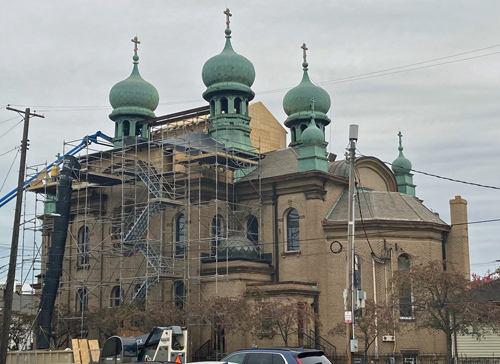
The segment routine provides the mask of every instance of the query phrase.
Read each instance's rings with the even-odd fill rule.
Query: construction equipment
[[[106,135],[99,131],[94,134],[85,136],[80,143],[64,155],[67,155],[73,156],[85,148],[92,143],[97,144],[104,144],[98,141],[98,137],[110,143],[112,142],[112,138]],[[0,208],[9,202],[16,197],[18,192],[19,192],[17,188],[15,188],[0,199]],[[50,171],[52,167],[56,168],[60,164],[63,162],[64,156],[59,156],[54,162],[50,164],[46,167],[46,171]],[[41,172],[24,181],[23,186],[23,191],[28,187],[29,183],[35,180]]]
[[[181,364],[186,363],[187,353],[187,329],[176,326],[170,326],[168,327],[156,327],[148,334],[137,337],[128,337],[112,336],[104,344],[98,364],[119,364],[137,362],[168,362]]]

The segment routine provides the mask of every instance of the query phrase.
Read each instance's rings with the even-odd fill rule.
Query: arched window
[[[121,305],[122,304],[123,294],[122,290],[120,286],[114,286],[111,291],[110,298],[110,307],[117,307]]]
[[[127,120],[126,119],[123,123],[123,137],[125,137],[129,136],[130,132],[130,122]]]
[[[226,113],[227,115],[228,111],[228,102],[227,98],[223,97],[225,98],[221,98],[221,113]]]
[[[259,233],[258,220],[254,215],[250,215],[247,220],[247,228],[246,226],[247,234],[247,239],[251,241],[253,244],[258,245],[259,239]]]
[[[219,215],[213,216],[211,228],[212,246],[212,255],[216,254],[219,243],[223,236],[223,218]]]
[[[174,303],[176,307],[182,310],[184,306],[186,298],[185,294],[185,290],[184,283],[181,281],[175,281],[173,287],[173,293]]]
[[[212,100],[210,102],[210,116],[214,116],[215,114],[215,102],[216,101]]]
[[[241,106],[242,100],[239,98],[235,98],[234,103],[234,113],[239,114],[241,114]]]
[[[292,127],[291,130],[291,141],[294,142],[296,141],[296,131],[295,127]]]
[[[82,226],[78,232],[78,241],[77,246],[78,266],[89,266],[90,248],[90,234],[88,226]]]
[[[135,135],[135,136],[140,137],[142,136],[142,128],[143,126],[139,124],[136,124]]]
[[[286,218],[286,231],[287,247],[287,251],[296,251],[300,250],[299,229],[299,215],[297,209],[292,209],[287,212]]]
[[[307,129],[308,125],[307,124],[304,124],[300,125],[301,134]]]
[[[400,311],[400,318],[405,319],[413,319],[413,305],[412,290],[411,286],[407,287],[405,292],[403,292],[402,296],[399,301]],[[401,271],[409,270],[411,266],[411,262],[410,258],[407,254],[403,254],[398,257],[398,270]]]
[[[88,294],[86,289],[82,288],[77,290],[76,297],[75,305],[76,307],[76,312],[80,312],[87,311],[88,309]]]
[[[184,214],[181,214],[177,216],[175,223],[175,254],[178,255],[183,255],[185,252],[185,218]]]

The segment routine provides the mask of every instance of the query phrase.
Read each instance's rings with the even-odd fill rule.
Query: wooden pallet
[[[74,363],[79,364],[86,364],[97,363],[99,360],[100,352],[99,345],[97,340],[77,339],[71,339],[72,343],[73,355]]]

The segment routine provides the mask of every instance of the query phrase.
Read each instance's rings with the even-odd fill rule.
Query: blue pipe
[[[93,143],[100,144],[97,138],[99,137],[111,143],[113,138],[108,136],[100,131],[98,131],[94,134],[85,136],[80,143],[64,155],[70,155],[72,156],[77,153],[83,149],[87,146]],[[17,196],[17,188],[15,188],[0,199],[0,208],[9,202]],[[23,191],[26,190],[29,183],[36,179],[41,172],[32,177],[24,181],[23,187]],[[50,170],[52,166],[61,164],[64,156],[60,156],[58,159],[46,167],[46,171]]]

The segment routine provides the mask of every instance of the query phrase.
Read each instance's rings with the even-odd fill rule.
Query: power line
[[[18,116],[11,118],[0,122],[0,124],[2,124],[7,122],[18,118]]]
[[[486,185],[478,183],[473,182],[469,182],[452,178],[438,175],[413,169],[410,169],[410,171],[428,176],[429,176],[450,181],[469,185],[485,188],[497,190],[500,190],[500,187],[496,186]],[[391,163],[386,161],[382,161],[382,163],[389,165],[394,165]],[[357,150],[360,156],[367,157],[360,152]]]
[[[485,188],[500,190],[500,187],[495,186],[485,185],[477,183],[469,182],[451,178],[433,174],[425,172],[412,169],[411,170],[411,171],[425,175],[455,182],[470,185]]]
[[[1,138],[11,131],[12,130],[17,126],[21,124],[23,121],[21,120],[2,135],[0,137]]]
[[[8,151],[3,153],[4,154],[0,154],[0,157],[5,155],[17,149],[17,147],[14,147],[14,148]]]
[[[417,70],[454,63],[500,54],[500,51],[496,52],[444,62],[419,67],[409,68],[414,66],[456,57],[498,47],[500,47],[500,44],[460,53],[459,53],[430,60],[418,62],[402,66],[394,67],[347,77],[326,81],[317,82],[316,85],[328,85],[348,82],[383,76]],[[41,110],[41,112],[65,112],[88,111],[92,111],[110,109],[110,106],[64,106],[41,105],[33,107],[40,108],[54,109],[52,110]],[[289,90],[293,87],[287,87],[278,89],[263,91],[256,91],[260,95],[284,92]],[[158,104],[163,106],[197,102],[202,101],[198,99],[196,100],[187,100],[171,102],[160,103]],[[12,104],[12,106],[24,107],[25,105]]]
[[[377,77],[411,71],[433,67],[443,65],[460,62],[473,59],[484,57],[497,54],[500,54],[500,51],[497,52],[489,53],[488,54],[471,57],[439,63],[434,64],[425,66],[412,68],[398,71],[391,72],[379,71],[366,74],[338,79],[337,80],[327,81],[316,83],[319,85],[327,85],[346,82],[353,81]],[[409,66],[403,66],[399,67],[395,67],[394,69],[398,69],[407,67]],[[420,64],[430,62],[432,61],[427,61],[425,62],[420,62]],[[448,58],[447,56],[442,58]],[[380,72],[381,74],[376,74]],[[382,73],[381,72],[386,72]]]
[[[352,76],[344,79],[359,77],[360,76],[364,76],[372,74],[396,70],[398,69],[410,67],[418,65],[437,61],[441,60],[455,57],[463,55],[477,52],[493,48],[500,47],[500,44],[496,45],[495,45],[470,51],[460,53],[448,56],[437,58],[430,60],[414,63],[403,66],[395,67],[382,70],[364,74],[356,76]],[[324,81],[327,82],[329,81]]]
[[[12,168],[19,153],[20,152],[18,148],[16,155],[15,155],[13,160],[10,166],[6,176],[2,185],[0,188],[0,192],[1,192],[10,174]]]
[[[500,217],[499,219],[495,219],[483,220],[471,222],[461,223],[459,223],[451,225],[451,226],[466,225],[479,224],[483,223],[498,222],[500,221]]]

